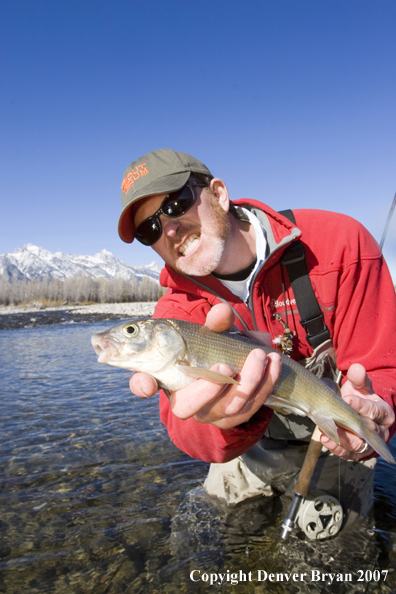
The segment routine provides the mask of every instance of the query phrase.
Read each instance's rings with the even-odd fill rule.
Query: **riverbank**
[[[6,306],[0,307],[0,330],[9,329],[15,329],[48,325],[88,322],[94,322],[106,320],[115,320],[152,315],[156,304],[155,302],[136,302],[132,303],[113,303],[72,306],[65,306],[43,308],[38,306],[30,305],[21,307],[15,306]]]

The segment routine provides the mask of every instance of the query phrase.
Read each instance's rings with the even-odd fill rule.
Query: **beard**
[[[208,198],[212,208],[212,215],[210,220],[205,226],[205,231],[206,238],[210,236],[210,247],[200,249],[196,252],[186,261],[177,260],[174,266],[175,270],[184,274],[196,276],[205,276],[214,272],[219,265],[223,255],[226,244],[231,235],[231,225],[228,214],[224,210],[213,195],[209,194]]]

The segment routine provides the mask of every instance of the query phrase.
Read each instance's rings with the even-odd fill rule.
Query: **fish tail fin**
[[[390,464],[394,464],[396,463],[394,458],[388,447],[379,435],[370,429],[367,422],[364,418],[361,418],[364,428],[364,432],[362,432],[361,436],[380,456]]]
[[[396,463],[388,447],[380,436],[369,427],[368,420],[363,417],[359,417],[362,424],[362,430],[355,432],[363,439],[386,461],[391,464],[395,464]],[[332,419],[323,415],[317,414],[311,417],[314,421],[327,436],[339,445],[340,444],[336,425]],[[346,429],[350,428],[344,425]]]

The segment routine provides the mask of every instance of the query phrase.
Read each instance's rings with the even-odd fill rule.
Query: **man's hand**
[[[281,366],[281,359],[279,353],[272,353],[268,356],[261,349],[255,349],[249,354],[239,375],[235,379],[239,380],[239,385],[221,385],[201,379],[196,381],[180,390],[171,393],[170,402],[173,414],[180,418],[185,419],[193,417],[199,422],[212,424],[222,429],[229,429],[247,421],[259,410],[271,393],[280,374]],[[211,309],[206,320],[206,325],[213,330],[221,332],[231,328],[234,322],[234,317],[231,308],[225,304],[218,304]],[[136,373],[131,377],[130,386],[132,392],[142,398],[153,396],[158,389],[156,382],[151,376],[141,373]],[[226,364],[218,363],[210,369],[232,377],[234,372]]]
[[[370,424],[372,430],[379,434],[386,443],[389,441],[389,430],[395,420],[395,414],[391,407],[377,395],[373,391],[371,380],[367,376],[365,368],[359,364],[353,364],[349,369],[347,375],[347,380],[342,387],[341,391],[343,399],[362,416],[371,419]],[[340,440],[340,447],[336,444],[325,435],[322,435],[321,440],[322,444],[336,455],[342,458],[355,460],[359,460],[373,454],[374,450],[370,446],[362,452],[366,444],[363,439],[348,430],[338,427],[338,433]]]

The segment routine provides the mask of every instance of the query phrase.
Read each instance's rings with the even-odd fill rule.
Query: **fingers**
[[[249,420],[261,407],[273,389],[279,377],[281,366],[281,359],[278,353],[272,353],[267,356],[264,351],[255,349],[249,355],[240,374],[235,377],[241,383],[238,385],[222,386],[203,380],[199,380],[181,390],[172,393],[170,400],[173,414],[184,419],[193,417],[200,422],[213,424],[223,429],[231,428]],[[228,376],[232,376],[232,370],[224,364],[219,364],[211,368]]]
[[[272,353],[267,356],[261,351],[252,351],[241,372],[237,377],[240,382],[240,386],[234,386],[222,397],[210,404],[193,418],[202,422],[209,422],[222,429],[229,429],[248,421],[263,405],[268,397],[272,392],[280,374],[281,366],[281,360],[278,353]]]
[[[240,374],[237,378],[240,382],[240,386],[237,387],[231,392],[229,400],[224,410],[225,415],[234,417],[249,414],[249,418],[263,405],[268,397],[272,392],[279,377],[281,369],[281,356],[277,353],[271,353],[267,355],[261,350],[256,349],[250,353]]]
[[[212,330],[219,332],[223,332],[227,330],[234,324],[235,318],[234,314],[231,307],[226,304],[220,303],[212,307],[207,316],[205,324],[208,327]]]
[[[215,383],[202,379],[200,379],[181,389],[171,393],[170,400],[171,408],[174,415],[182,419],[186,419],[194,416],[205,406],[216,399],[224,392],[228,389],[228,385]],[[221,363],[213,366],[209,369],[230,377],[234,377],[234,372],[228,365]]]
[[[371,380],[369,378],[363,365],[359,364],[352,364],[348,370],[347,377],[351,385],[354,389],[358,391],[362,394],[366,394],[373,393]]]
[[[347,380],[341,388],[341,393],[343,398],[354,410],[367,419],[370,429],[375,432],[380,433],[380,431],[377,421],[382,414],[380,409],[381,405],[378,401],[383,402],[380,398],[373,393],[371,381],[368,377],[364,366],[360,364],[354,364],[349,367],[347,375]],[[338,445],[324,434],[321,438],[321,443],[334,454],[342,458],[357,460],[364,458],[372,454],[374,450],[369,446],[364,452],[359,451],[365,449],[366,443],[361,437],[343,428],[339,427],[337,428],[340,444]]]
[[[334,454],[344,459],[355,460],[359,460],[373,454],[374,450],[369,446],[366,447],[366,442],[358,436],[347,431],[342,428],[338,427],[338,432],[340,445],[338,445],[325,435],[322,434],[321,439],[321,443]]]
[[[346,394],[344,397],[345,402],[351,406],[360,416],[370,419],[375,423],[383,425],[387,418],[389,413],[387,404],[378,396],[374,394],[367,394],[366,396],[362,397],[355,394]]]
[[[146,398],[154,396],[158,390],[158,386],[156,380],[151,376],[145,373],[134,373],[131,377],[129,383],[132,393],[141,398]]]

